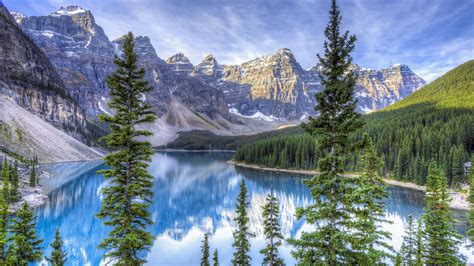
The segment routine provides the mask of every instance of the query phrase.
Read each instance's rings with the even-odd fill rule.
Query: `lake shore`
[[[265,171],[270,171],[286,173],[291,173],[305,175],[318,175],[321,174],[317,171],[310,170],[288,169],[273,168],[260,166],[256,165],[243,163],[231,160],[227,162],[239,167]],[[452,200],[449,208],[460,210],[469,210],[469,203],[467,199],[467,196],[453,190],[449,190]],[[393,179],[384,178],[385,183],[388,185],[402,187],[421,191],[425,191],[426,187],[409,182],[405,182]],[[342,176],[349,177],[357,177],[357,174],[346,174]]]

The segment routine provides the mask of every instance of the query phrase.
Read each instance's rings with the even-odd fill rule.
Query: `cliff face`
[[[101,112],[98,104],[102,97],[107,96],[106,78],[114,69],[113,62],[114,48],[100,26],[96,24],[91,12],[76,6],[70,6],[61,9],[47,16],[35,16],[29,17],[22,15],[16,14],[17,21],[22,29],[47,56],[65,83],[67,89],[72,96],[86,112],[87,116],[94,117]]]
[[[13,99],[20,106],[53,125],[71,132],[76,133],[82,130],[85,126],[85,120],[83,112],[66,91],[60,77],[45,55],[18,27],[14,19],[5,7],[0,2],[0,93],[1,93]]]

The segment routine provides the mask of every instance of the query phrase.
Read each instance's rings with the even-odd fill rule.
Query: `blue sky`
[[[118,37],[131,30],[137,35],[146,35],[150,37],[159,56],[165,59],[178,52],[183,52],[194,64],[198,64],[207,53],[213,53],[221,64],[238,64],[264,54],[272,53],[279,48],[290,48],[303,68],[308,68],[317,62],[316,53],[322,53],[323,31],[328,19],[329,0],[290,0],[286,1],[272,0],[125,0],[114,1],[102,0],[70,0],[3,0],[7,8],[29,15],[46,15],[53,12],[62,6],[78,5],[92,11],[97,23],[103,28],[110,39]],[[364,67],[379,69],[397,63],[407,64],[420,76],[430,81],[457,65],[474,58],[474,0],[400,0],[394,1],[372,0],[340,0],[339,4],[342,10],[344,28],[357,36],[356,50],[353,55],[354,62]]]

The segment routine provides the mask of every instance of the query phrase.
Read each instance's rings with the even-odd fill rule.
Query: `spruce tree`
[[[208,235],[207,232],[204,236],[203,245],[201,246],[202,256],[200,264],[202,266],[210,266],[209,259],[210,253],[209,248],[209,244]]]
[[[383,178],[378,174],[382,167],[382,161],[377,155],[372,142],[368,135],[364,133],[362,143],[365,144],[364,152],[361,159],[363,168],[363,172],[359,179],[358,189],[353,192],[353,202],[357,204],[353,207],[355,215],[353,219],[357,226],[351,237],[353,251],[357,253],[357,263],[373,265],[383,263],[386,258],[393,258],[393,248],[385,241],[391,238],[391,234],[381,228],[383,223],[390,223],[385,217],[385,199],[389,194],[386,192]]]
[[[213,266],[219,266],[218,250],[216,248],[213,255]]]
[[[67,260],[67,253],[63,250],[63,246],[64,244],[59,231],[57,227],[55,231],[55,236],[54,241],[49,245],[51,246],[53,250],[50,258],[46,258],[51,264],[51,266],[64,266]]]
[[[31,172],[29,181],[29,185],[32,187],[35,187],[37,184],[36,178],[37,180],[36,173],[36,166],[33,164],[31,167]]]
[[[36,232],[36,218],[26,202],[25,202],[17,212],[15,219],[13,219],[10,229],[11,235],[9,240],[12,244],[9,251],[16,265],[26,265],[30,262],[39,262],[42,258],[43,253],[40,245],[42,244],[43,240],[39,239]]]
[[[458,265],[464,263],[464,258],[458,252],[457,245],[460,244],[460,237],[454,229],[454,223],[455,221],[449,208],[450,200],[447,188],[447,180],[442,169],[433,163],[430,164],[427,181],[423,219],[425,227],[424,230],[425,245],[424,254],[424,263],[428,265]]]
[[[406,265],[410,266],[414,265],[417,249],[416,240],[417,242],[416,236],[417,238],[416,231],[413,216],[410,214],[408,217],[408,222],[405,226],[404,231],[403,241],[400,252],[401,254],[404,265]]]
[[[469,177],[470,186],[469,191],[469,197],[470,209],[469,214],[468,216],[470,225],[468,231],[468,235],[471,242],[471,248],[474,244],[474,154],[471,158],[471,167]]]
[[[402,259],[402,255],[399,253],[397,253],[395,260],[395,261],[394,265],[397,266],[402,266],[402,261],[403,263]]]
[[[19,191],[19,182],[18,165],[16,160],[13,168],[11,168],[10,180],[11,184],[10,193],[10,202],[16,202],[20,200],[21,196],[20,192]]]
[[[143,68],[138,69],[137,62],[137,56],[134,51],[134,37],[132,33],[127,33],[123,45],[123,58],[116,57],[114,61],[118,69],[108,77],[107,84],[109,88],[110,100],[107,105],[114,111],[113,117],[102,113],[99,120],[108,123],[111,132],[103,138],[111,148],[116,149],[105,157],[105,163],[111,168],[100,171],[109,182],[109,186],[102,189],[104,197],[98,217],[105,220],[105,224],[112,227],[108,237],[101,243],[99,247],[108,251],[104,256],[117,265],[140,265],[146,262],[140,255],[151,247],[154,237],[146,230],[146,226],[152,224],[148,208],[153,196],[152,187],[153,178],[147,171],[148,163],[151,159],[152,151],[151,144],[147,141],[140,141],[145,137],[153,134],[149,131],[137,129],[142,124],[153,122],[156,118],[150,106],[143,102],[143,95],[152,90],[144,79],[145,72]]]
[[[7,265],[8,259],[7,260],[8,242],[8,228],[9,216],[8,209],[9,207],[6,198],[3,194],[4,193],[0,193],[0,265]]]
[[[332,265],[349,263],[355,259],[352,250],[352,244],[358,244],[351,235],[355,228],[356,224],[352,222],[355,204],[352,198],[360,182],[356,179],[342,177],[345,168],[344,163],[347,155],[355,147],[349,138],[349,134],[363,126],[363,121],[360,115],[355,111],[357,102],[354,98],[354,89],[356,78],[350,68],[352,60],[350,53],[354,50],[355,36],[350,36],[348,32],[340,34],[341,15],[335,0],[332,0],[329,23],[325,30],[326,41],[324,43],[324,58],[318,55],[322,68],[321,81],[324,86],[323,91],[316,94],[317,104],[314,109],[320,115],[315,118],[311,117],[309,122],[303,126],[309,134],[318,138],[320,149],[327,152],[326,157],[319,160],[319,167],[321,174],[305,182],[311,192],[315,203],[306,207],[297,209],[296,214],[297,219],[305,217],[307,222],[316,226],[314,232],[303,232],[300,239],[293,239],[289,241],[295,248],[293,255],[301,264],[323,264]]]
[[[234,265],[245,266],[251,264],[251,259],[248,253],[250,249],[250,243],[248,238],[254,236],[249,230],[249,219],[247,215],[247,209],[249,205],[246,199],[247,197],[247,190],[245,182],[245,179],[242,179],[240,186],[240,191],[237,199],[236,208],[236,216],[234,219],[237,228],[234,230],[233,235],[234,241],[232,245],[235,249],[233,256],[232,263]]]
[[[280,231],[279,218],[279,211],[278,202],[276,198],[272,194],[268,194],[265,205],[261,208],[263,209],[264,229],[263,227],[265,237],[267,242],[267,246],[259,252],[264,255],[264,257],[262,265],[284,265],[283,259],[278,256],[278,248],[282,243],[283,237]]]
[[[415,262],[414,265],[418,266],[422,266],[423,264],[423,251],[424,247],[423,240],[422,219],[422,217],[420,217],[417,222],[416,244]]]

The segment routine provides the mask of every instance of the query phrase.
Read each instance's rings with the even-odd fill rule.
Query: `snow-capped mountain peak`
[[[79,6],[67,6],[66,8],[62,7],[55,12],[50,15],[52,16],[70,16],[79,14],[88,12],[85,9]]]

